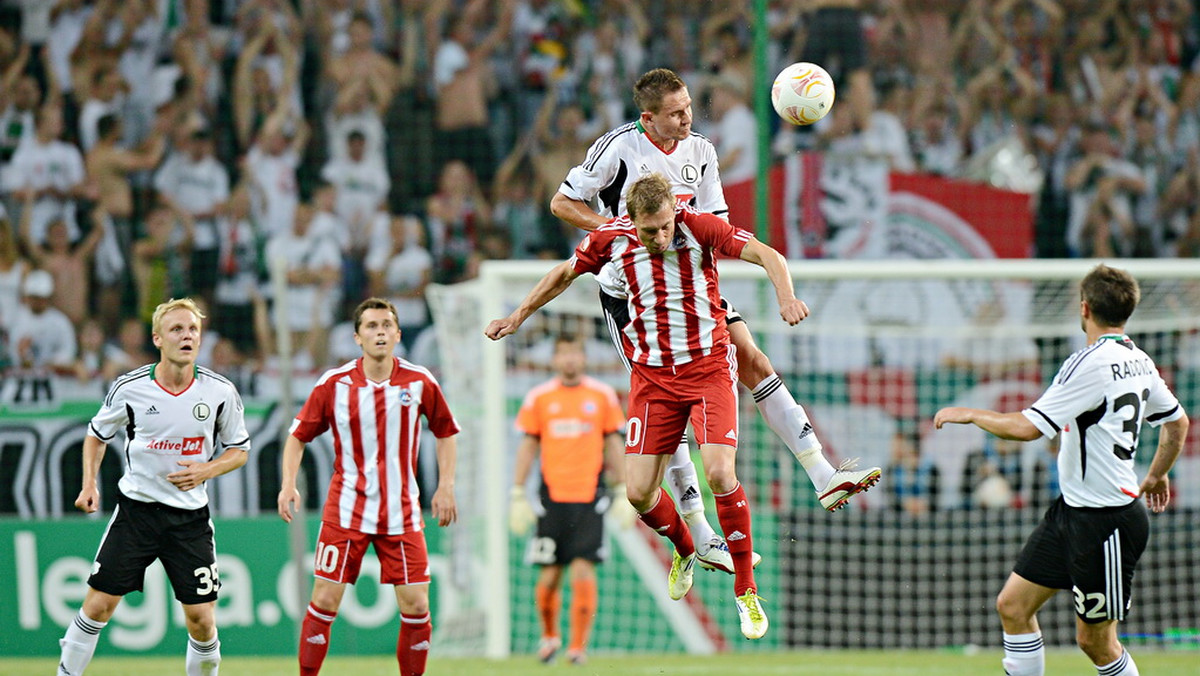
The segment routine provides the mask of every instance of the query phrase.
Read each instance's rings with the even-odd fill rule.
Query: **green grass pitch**
[[[943,652],[907,651],[839,651],[771,653],[745,652],[703,657],[676,654],[655,655],[595,656],[586,666],[578,667],[561,662],[550,666],[540,665],[533,656],[518,656],[503,660],[430,658],[428,676],[528,676],[665,676],[676,674],[691,676],[805,676],[993,676],[1002,673],[999,650],[984,650],[972,655]],[[86,676],[160,676],[183,673],[182,655],[177,658],[95,658]],[[1193,652],[1164,652],[1142,649],[1133,653],[1141,672],[1158,676],[1195,676],[1200,655]],[[298,672],[294,658],[258,658],[230,657],[221,664],[221,676],[291,676]],[[347,658],[330,657],[322,672],[331,676],[350,674],[357,676],[395,676],[398,667],[391,656]],[[1053,650],[1047,656],[1047,672],[1051,674],[1090,676],[1096,672],[1079,650]],[[54,673],[54,659],[0,659],[0,676],[20,676]]]

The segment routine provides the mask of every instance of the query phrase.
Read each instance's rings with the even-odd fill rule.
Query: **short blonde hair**
[[[193,299],[187,297],[179,299],[172,299],[160,304],[156,307],[152,317],[152,334],[160,334],[162,326],[162,319],[165,314],[177,309],[186,309],[193,313],[197,319],[201,321],[207,318]]]
[[[652,173],[637,180],[629,186],[626,196],[626,209],[631,220],[635,220],[645,215],[659,212],[665,204],[674,205],[675,199],[671,186],[667,179],[661,173]]]

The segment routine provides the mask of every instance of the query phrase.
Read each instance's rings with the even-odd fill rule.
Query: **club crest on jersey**
[[[206,421],[211,415],[211,408],[205,402],[200,402],[195,405],[192,410],[193,415],[196,420],[202,422]]]
[[[685,163],[680,169],[680,176],[683,181],[688,184],[694,184],[698,182],[699,178],[699,169],[694,165],[690,163]]]
[[[409,388],[402,388],[399,393],[399,401],[401,405],[408,406],[414,403],[415,399],[412,392]]]

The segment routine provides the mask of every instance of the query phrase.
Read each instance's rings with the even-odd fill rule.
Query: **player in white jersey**
[[[241,398],[232,382],[195,363],[200,346],[202,313],[191,299],[172,300],[157,306],[152,319],[153,341],[160,351],[160,360],[125,374],[114,381],[101,409],[91,421],[83,447],[83,486],[74,504],[86,513],[96,512],[100,501],[97,477],[107,444],[123,429],[126,437],[122,451],[125,470],[119,482],[119,499],[97,552],[83,605],[62,639],[58,676],[82,675],[95,650],[99,635],[126,593],[143,589],[145,570],[157,559],[162,563],[182,608],[189,636],[185,661],[187,676],[216,676],[221,658],[214,610],[220,584],[206,482],[246,464],[251,442],[245,426]]]
[[[692,116],[691,99],[685,84],[674,72],[659,67],[644,74],[634,86],[634,99],[641,112],[638,120],[612,130],[594,143],[583,163],[571,170],[551,202],[554,215],[590,233],[613,217],[626,214],[625,199],[629,184],[654,172],[667,177],[678,200],[726,219],[728,211],[721,185],[716,150],[707,138],[691,131]],[[766,422],[784,442],[806,470],[824,508],[832,512],[846,505],[850,497],[873,486],[880,478],[880,468],[854,469],[852,463],[836,469],[827,461],[804,408],[797,404],[735,309],[722,299],[725,304],[731,341],[737,349],[740,382],[748,388]],[[685,438],[681,441],[667,472],[667,480],[697,540],[702,566],[733,572],[727,563],[724,543],[705,519],[696,473]],[[614,342],[628,365],[629,347],[619,336],[630,319],[625,311],[626,283],[620,270],[610,264],[597,276],[601,289],[601,300]]]
[[[1134,568],[1148,541],[1149,522],[1146,507],[1137,499],[1144,495],[1151,511],[1163,512],[1170,498],[1168,473],[1182,449],[1189,423],[1186,414],[1159,374],[1154,362],[1124,334],[1124,325],[1139,301],[1138,282],[1126,272],[1099,264],[1081,281],[1081,321],[1089,345],[1066,359],[1051,385],[1028,410],[1007,413],[959,407],[941,409],[934,418],[938,428],[948,423],[971,423],[1001,438],[1026,441],[1063,434],[1057,461],[1062,494],[1047,511],[1044,519],[1029,538],[996,602],[1004,630],[1004,667],[1008,676],[1039,676],[1044,673],[1044,647],[1036,612],[1060,589],[1072,589],[1075,602],[1078,645],[1092,661],[1101,676],[1137,676],[1137,666],[1119,641],[1117,625],[1129,608]],[[1142,423],[1162,428],[1154,457],[1144,479],[1138,481],[1133,464]]]

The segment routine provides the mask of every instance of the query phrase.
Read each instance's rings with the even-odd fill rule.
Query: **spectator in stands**
[[[1200,147],[1193,147],[1184,165],[1173,175],[1162,196],[1160,204],[1160,213],[1164,223],[1162,255],[1181,257],[1200,257],[1200,207],[1197,206],[1196,195],[1200,193]]]
[[[155,356],[148,344],[147,323],[136,317],[128,317],[121,321],[114,348],[108,352],[108,358],[104,366],[104,376],[106,380],[111,380],[131,369],[136,368],[155,361]]]
[[[413,215],[390,216],[386,248],[382,242],[374,242],[367,257],[366,265],[370,282],[370,295],[387,299],[395,306],[401,332],[401,341],[408,350],[419,334],[430,322],[425,296],[426,287],[432,281],[433,259],[425,244],[424,226]]]
[[[936,502],[939,489],[939,474],[936,465],[928,458],[922,458],[920,454],[917,433],[898,429],[892,436],[890,465],[886,468],[888,475],[886,486],[891,508],[909,515],[916,516],[922,515],[936,509]]]
[[[369,14],[360,11],[353,14],[347,30],[348,44],[344,52],[330,59],[327,69],[327,75],[334,86],[339,91],[355,82],[361,82],[369,92],[377,111],[381,118],[391,103],[395,92],[398,69],[397,64],[392,59],[376,50],[372,42],[373,36],[372,20]]]
[[[260,273],[264,266],[260,259],[259,232],[251,217],[250,190],[246,183],[242,183],[233,192],[216,220],[219,246],[219,258],[214,294],[213,326],[224,339],[230,340],[241,354],[251,357],[260,356],[259,343],[254,316],[254,301],[259,297]]]
[[[480,182],[490,184],[497,168],[489,128],[488,98],[491,80],[488,61],[494,51],[507,36],[511,25],[515,2],[507,0],[503,3],[501,15],[484,37],[477,38],[476,31],[480,29],[483,14],[487,9],[487,3],[480,0],[470,0],[458,16],[449,21],[448,30],[436,52],[433,63],[433,84],[436,92],[435,147],[441,167],[455,160],[462,160]],[[446,13],[449,9],[450,2],[442,2],[438,5]]]
[[[39,268],[48,272],[53,277],[54,291],[51,297],[51,304],[66,316],[74,326],[79,326],[88,314],[91,301],[91,261],[94,253],[105,232],[107,220],[95,214],[86,236],[74,244],[69,240],[66,226],[60,219],[50,223],[44,243],[36,243],[29,236],[33,201],[29,198],[22,209],[21,230],[34,264]]]
[[[470,168],[462,161],[455,160],[446,164],[439,177],[438,192],[428,198],[426,205],[426,212],[431,238],[431,248],[435,261],[435,282],[450,283],[463,280],[468,259],[475,250],[482,230],[491,223],[491,208]]]
[[[13,64],[9,71],[4,73],[0,86],[0,163],[6,164],[12,160],[19,147],[36,139],[36,113],[41,97],[41,90],[34,77],[22,74],[17,68],[24,68],[24,59]],[[22,49],[27,55],[28,47]]]
[[[22,285],[23,305],[18,311],[9,334],[12,364],[17,368],[25,371],[58,373],[66,375],[74,374],[77,349],[75,329],[65,314],[50,305],[54,289],[54,281],[49,272],[42,270],[32,270],[26,277]]]
[[[151,322],[154,310],[162,301],[185,296],[187,280],[186,263],[190,258],[192,235],[188,222],[177,220],[169,208],[160,204],[152,208],[145,221],[145,235],[133,243],[131,257],[136,284],[138,317],[147,324]]]
[[[865,3],[860,0],[813,0],[805,4],[808,10],[806,38],[798,60],[821,64],[839,63],[841,67],[831,72],[840,92],[844,92],[844,106],[850,115],[852,129],[862,129],[868,126],[870,116],[874,109],[874,96],[870,71],[866,62],[866,44],[862,20],[862,7]]]
[[[297,46],[288,40],[286,30],[274,21],[261,20],[255,24],[256,30],[238,56],[234,72],[233,105],[234,126],[239,147],[244,148],[250,147],[253,140],[262,138],[271,119],[301,119],[298,83],[299,69]]]
[[[203,127],[191,130],[185,145],[172,152],[155,174],[154,185],[160,199],[181,220],[190,221],[194,237],[190,262],[190,287],[192,295],[198,295],[211,306],[216,281],[220,240],[216,220],[230,194],[228,170],[215,158],[211,130]]]
[[[0,203],[0,334],[11,327],[21,302],[21,285],[27,273],[32,267],[22,254],[16,229],[11,223],[7,213]]]
[[[104,367],[108,357],[107,351],[111,348],[106,343],[103,329],[99,321],[90,318],[83,321],[80,325],[78,336],[78,356],[75,363],[75,377],[82,383],[98,381],[103,379]]]
[[[1084,155],[1071,166],[1063,184],[1070,192],[1070,218],[1067,229],[1067,246],[1073,256],[1096,257],[1128,256],[1132,254],[1134,227],[1132,216],[1131,196],[1147,189],[1144,178],[1136,166],[1118,156],[1118,151],[1107,124],[1090,122],[1085,129],[1080,145]]]
[[[98,194],[98,201],[103,210],[119,222],[128,224],[134,216],[134,199],[130,179],[130,173],[153,170],[162,159],[166,146],[166,136],[173,121],[165,115],[160,115],[153,131],[139,148],[130,150],[122,146],[124,126],[120,118],[115,115],[107,115],[99,119],[97,144],[86,155],[86,167],[89,180],[94,181]]]
[[[119,22],[124,29],[128,40],[120,54],[117,66],[123,78],[129,85],[128,99],[122,115],[122,122],[132,142],[139,143],[152,133],[156,106],[161,102],[159,82],[155,75],[160,48],[163,38],[164,23],[158,14],[159,3],[154,0],[121,0],[119,4]]]
[[[74,91],[70,59],[71,55],[82,37],[84,28],[93,8],[82,0],[57,0],[50,12],[50,32],[45,46],[47,62],[53,71],[53,77],[63,95],[68,96]]]
[[[506,233],[512,245],[512,257],[521,259],[535,257],[537,250],[547,246],[565,252],[566,246],[561,233],[566,231],[558,228],[552,233],[542,225],[550,219],[548,208],[549,198],[543,198],[545,187],[539,180],[540,170],[535,167],[532,155],[532,138],[527,135],[501,165],[497,173],[492,190],[494,207],[492,216],[494,225]],[[575,233],[565,233],[573,237]]]
[[[299,200],[299,190],[296,173],[309,137],[309,128],[302,118],[292,115],[286,105],[275,111],[262,127],[257,141],[246,156],[245,169],[261,201],[256,204],[261,211],[255,216],[261,231],[267,238],[290,231],[293,225],[294,216]]]
[[[929,106],[913,114],[914,125],[910,130],[909,137],[917,171],[957,178],[962,167],[964,156],[962,144],[952,116],[952,112],[945,101],[951,97],[933,97]],[[918,93],[918,101],[923,98]]]
[[[78,129],[80,145],[84,152],[91,150],[99,137],[98,127],[99,120],[106,115],[118,116],[123,108],[128,90],[128,86],[114,65],[93,70],[93,83],[87,87],[80,86],[77,93],[83,96]]]
[[[386,167],[381,157],[367,155],[366,135],[361,131],[356,129],[346,135],[346,154],[340,157],[335,155],[321,170],[321,178],[336,188],[336,206],[334,211],[350,232],[366,232],[378,211],[386,209],[386,201],[391,184]]]
[[[1017,507],[1022,504],[1022,492],[1024,488],[1022,458],[1022,446],[1015,441],[988,436],[984,439],[982,447],[971,451],[967,456],[960,486],[965,507],[990,508]]]
[[[25,201],[31,196],[34,200],[30,224],[30,237],[32,242],[44,244],[47,226],[58,219],[66,224],[70,239],[74,242],[80,235],[75,213],[76,198],[86,195],[84,165],[79,150],[74,146],[61,140],[63,125],[61,107],[52,103],[39,108],[36,119],[37,133],[34,139],[19,147],[8,169],[9,186],[18,200]]]
[[[722,182],[727,185],[737,184],[754,179],[758,170],[757,120],[746,102],[747,93],[746,82],[734,73],[722,73],[713,79],[709,90],[712,125],[706,125],[706,134],[713,143],[717,151]]]
[[[1035,223],[1035,246],[1038,258],[1067,258],[1066,227],[1069,215],[1069,192],[1065,183],[1065,179],[1078,151],[1080,132],[1075,112],[1075,106],[1066,94],[1056,93],[1042,99],[1043,110],[1039,120],[1032,126],[1031,133],[1032,147],[1038,159],[1039,168],[1044,172],[1045,178],[1038,205]]]
[[[209,19],[209,0],[183,0],[184,22],[173,37],[172,56],[180,68],[181,74],[189,83],[204,122],[208,125],[218,124],[217,116],[220,99],[226,94],[222,65],[225,55],[226,42],[214,31]]]
[[[294,362],[295,368],[305,371],[327,367],[328,330],[332,325],[338,297],[342,263],[337,243],[311,229],[314,213],[313,205],[301,204],[295,209],[292,228],[272,237],[267,246],[266,255],[268,260],[283,258],[286,262],[287,293],[284,299],[277,299],[275,312],[284,312],[286,325],[292,333],[292,344],[297,351]]]

